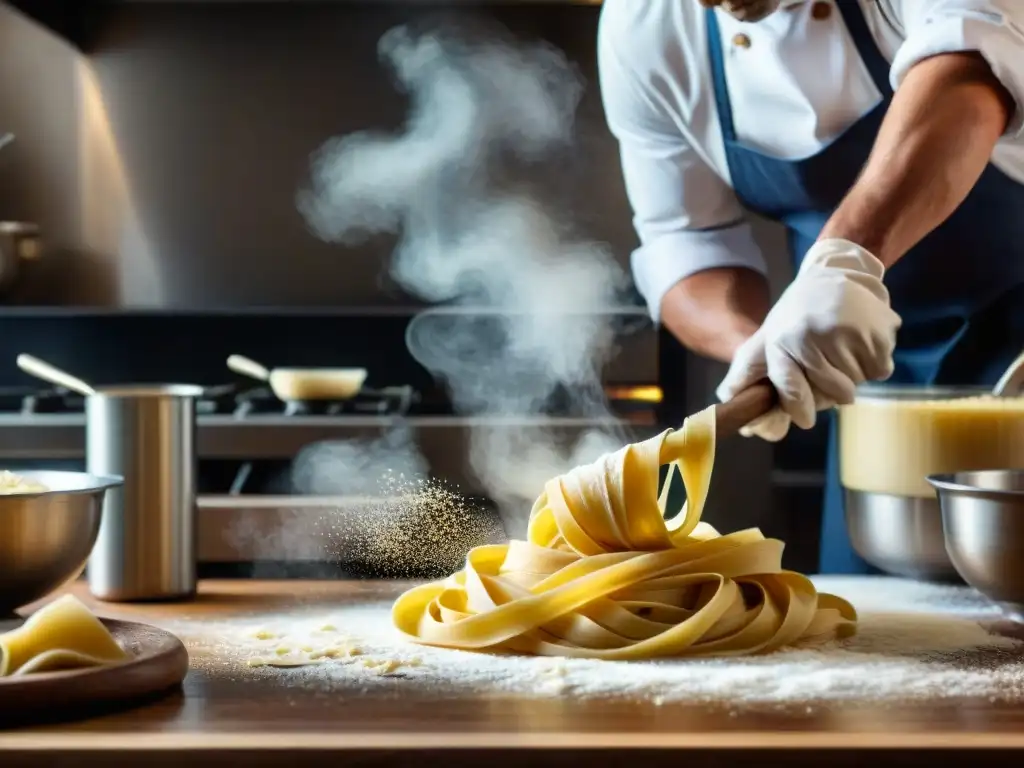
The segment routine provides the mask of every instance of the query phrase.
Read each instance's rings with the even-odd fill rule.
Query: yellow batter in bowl
[[[942,389],[881,388],[858,395],[854,404],[839,408],[840,472],[842,485],[849,490],[933,499],[936,493],[924,478],[931,474],[997,468],[1024,468],[1024,397],[994,397],[979,390],[961,389]]]

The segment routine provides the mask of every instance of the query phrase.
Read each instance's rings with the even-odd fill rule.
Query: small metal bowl
[[[927,480],[937,491],[941,508],[945,546],[953,565],[966,582],[1001,607],[1008,617],[1024,622],[1024,470],[985,470],[928,476]]]
[[[62,471],[18,471],[19,476],[49,488],[46,492],[0,494],[0,616],[12,613],[15,609],[42,598],[78,575],[85,565],[97,538],[101,520],[104,496],[107,490],[123,484],[123,478]]]
[[[941,513],[938,500],[855,491],[847,489],[845,493],[845,520],[852,547],[865,561],[889,574],[924,581],[962,584],[962,580],[950,560],[945,547]]]

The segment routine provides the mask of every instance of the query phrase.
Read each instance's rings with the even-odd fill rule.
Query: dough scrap
[[[691,656],[733,656],[769,652],[797,642],[822,641],[854,634],[857,617],[854,608],[840,597],[818,592],[806,576],[781,569],[783,542],[765,538],[757,528],[724,535],[700,520],[710,483],[715,450],[715,406],[690,417],[676,436],[669,430],[548,481],[532,511],[526,540],[475,548],[468,553],[465,568],[445,580],[412,588],[397,599],[391,613],[396,628],[415,643],[456,649],[619,660]],[[658,495],[659,468],[662,463],[681,474],[689,500],[666,522],[666,491]]]
[[[48,492],[50,489],[46,486],[36,481],[25,478],[7,470],[0,470],[0,495],[35,494]]]
[[[36,612],[18,628],[0,635],[0,678],[26,675],[34,673],[112,665],[129,659],[129,654],[121,648],[102,622],[80,601],[72,595],[65,595]]]

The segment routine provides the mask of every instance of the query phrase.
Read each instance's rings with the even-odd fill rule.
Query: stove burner
[[[63,388],[53,388],[39,389],[27,387],[9,387],[0,389],[0,412],[28,414],[39,413],[59,413],[72,412],[84,410],[84,398]]]
[[[233,412],[236,417],[243,418],[250,414],[281,414],[289,416],[322,415],[334,416],[353,415],[375,415],[390,416],[407,415],[419,401],[418,395],[410,385],[377,389],[364,388],[353,398],[341,401],[294,401],[284,402],[277,398],[269,388],[260,387],[241,392],[235,398],[236,405]]]
[[[61,389],[50,390],[27,395],[21,400],[21,413],[59,413],[71,411],[84,411],[84,398],[80,395]]]

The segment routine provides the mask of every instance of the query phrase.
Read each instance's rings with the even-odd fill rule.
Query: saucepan
[[[0,291],[5,292],[16,284],[20,273],[29,264],[38,260],[42,253],[39,225],[30,222],[18,221],[0,221]],[[10,133],[0,134],[0,151],[14,140],[14,135]]]
[[[846,523],[852,545],[863,559],[890,574],[929,581],[962,581],[948,554],[938,499],[926,477],[999,467],[1024,467],[1024,353],[1010,367],[994,389],[971,387],[922,387],[876,384],[860,387],[853,404],[839,408],[839,458],[841,482],[844,490]]]
[[[367,370],[363,368],[279,368],[269,369],[257,362],[241,355],[230,355],[227,360],[227,366],[236,373],[267,383],[276,397],[285,402],[318,401],[335,401],[348,400],[356,396],[362,389],[367,376]]]

